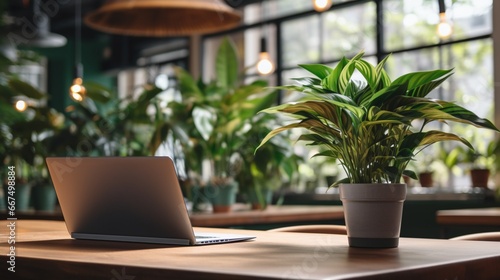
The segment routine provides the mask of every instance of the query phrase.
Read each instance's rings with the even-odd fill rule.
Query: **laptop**
[[[255,236],[213,233],[194,233],[178,180],[176,171],[172,160],[168,157],[47,157],[46,161],[68,231],[73,238],[80,239],[153,243],[179,245],[200,245],[232,242],[253,239]]]

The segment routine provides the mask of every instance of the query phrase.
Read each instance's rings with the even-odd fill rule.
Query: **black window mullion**
[[[379,62],[384,58],[386,54],[384,46],[384,20],[383,5],[383,1],[381,0],[375,0],[376,8],[376,25],[375,23],[376,29],[376,51],[377,61],[380,61]]]

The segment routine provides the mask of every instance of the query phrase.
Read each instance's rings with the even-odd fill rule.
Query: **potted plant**
[[[495,170],[496,159],[495,158],[500,148],[496,140],[493,140],[482,144],[481,149],[482,151],[477,150],[463,149],[463,147],[456,147],[457,153],[457,162],[464,163],[468,165],[468,169],[470,176],[471,187],[484,188],[488,188],[488,183],[491,172]],[[478,142],[477,140],[473,142]]]
[[[417,172],[418,181],[421,187],[426,188],[431,188],[435,186],[434,174],[435,172],[433,167],[433,163],[437,160],[432,155],[428,154],[420,153],[415,160],[413,165],[409,164],[412,168],[408,168]]]
[[[50,179],[45,161],[45,157],[57,155],[55,151],[63,148],[65,141],[58,141],[55,143],[49,143],[65,126],[65,120],[64,115],[49,107],[40,107],[38,108],[33,108],[35,112],[37,122],[32,125],[28,125],[24,128],[31,132],[36,140],[33,144],[34,152],[34,157],[31,163],[33,185],[32,194],[32,202],[33,206],[36,211],[54,211],[57,199],[55,190]]]
[[[236,177],[242,169],[242,157],[240,151],[244,146],[254,123],[255,116],[259,111],[272,105],[276,98],[275,90],[265,89],[267,83],[261,80],[257,80],[248,84],[242,83],[239,74],[239,68],[236,49],[231,41],[225,37],[220,44],[216,58],[215,78],[207,82],[197,81],[186,71],[180,68],[176,68],[176,75],[183,100],[179,102],[171,102],[169,106],[186,108],[188,115],[184,121],[193,124],[186,131],[190,139],[189,143],[185,146],[186,160],[191,168],[197,168],[196,173],[201,175],[204,171],[199,163],[204,162],[209,162],[208,180],[204,182],[198,182],[194,185],[204,185],[204,196],[211,201],[215,212],[223,212],[230,211],[232,205],[235,201],[238,184]]]
[[[45,135],[50,134],[53,127],[47,118],[48,107],[44,106],[47,96],[28,83],[20,80],[17,74],[13,72],[11,67],[15,65],[21,65],[37,60],[36,55],[28,51],[18,51],[6,41],[0,39],[0,86],[0,167],[3,173],[9,165],[15,167],[15,190],[8,192],[7,184],[3,184],[5,200],[8,193],[15,197],[16,210],[23,211],[30,210],[32,195],[32,189],[35,185],[36,170],[34,171],[35,160],[43,147],[40,143],[40,139]],[[17,99],[25,102],[26,106],[23,110],[14,108],[14,103]]]
[[[437,70],[408,73],[394,80],[390,79],[384,68],[388,56],[375,66],[362,59],[363,51],[350,59],[343,57],[335,68],[317,64],[299,65],[316,76],[295,79],[300,85],[285,86],[280,88],[302,92],[305,96],[297,102],[292,102],[265,109],[265,113],[273,114],[277,113],[286,115],[293,120],[288,124],[274,129],[262,141],[258,149],[277,134],[290,129],[301,128],[305,130],[298,140],[305,141],[310,145],[323,146],[327,149],[316,155],[337,158],[348,176],[332,185],[339,185],[341,198],[344,209],[350,247],[398,247],[403,202],[406,195],[406,185],[401,182],[403,174],[416,179],[416,173],[407,169],[407,165],[422,149],[436,142],[451,140],[460,142],[472,149],[472,145],[466,139],[455,134],[437,129],[424,130],[432,122],[457,122],[499,131],[491,122],[454,103],[425,97],[452,74],[452,70]],[[353,74],[356,69],[364,79],[358,80],[353,79]]]
[[[113,98],[114,92],[96,83],[87,83],[87,97],[82,101],[67,107],[66,111],[69,120],[73,126],[71,131],[63,133],[60,137],[68,137],[70,133],[72,140],[68,144],[72,153],[90,156],[141,156],[154,155],[157,149],[165,139],[158,139],[158,130],[161,130],[166,118],[159,105],[157,95],[163,91],[155,86],[145,85],[140,95],[133,99],[129,98],[125,99]],[[78,145],[85,141],[90,146],[85,150],[78,151]]]
[[[241,154],[243,171],[238,174],[237,181],[241,187],[240,190],[243,194],[248,202],[254,210],[264,210],[272,202],[273,194],[282,186],[284,181],[291,181],[302,158],[295,154],[290,143],[289,135],[281,134],[271,140],[268,144],[255,152],[255,143],[259,142],[262,136],[270,132],[275,125],[279,122],[275,115],[258,114],[252,118],[252,126],[247,132],[248,137],[239,152]]]
[[[458,163],[460,155],[460,152],[458,148],[462,148],[459,143],[449,142],[438,143],[438,151],[435,153],[437,162],[441,167],[441,169],[447,174],[439,174],[444,176],[439,177],[444,178],[443,182],[445,187],[450,188],[455,188],[455,176],[461,173],[461,169],[458,167]]]

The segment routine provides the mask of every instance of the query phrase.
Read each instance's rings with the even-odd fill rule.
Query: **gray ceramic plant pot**
[[[344,214],[349,242],[349,246],[353,247],[376,248],[391,248],[399,246],[399,238],[402,218],[403,204],[406,197],[406,184],[340,184],[340,196],[344,209]]]
[[[250,202],[252,210],[263,210],[267,208],[267,206],[271,204],[273,195],[273,191],[269,189],[258,189],[255,187],[248,190],[247,195],[248,201]]]
[[[213,211],[216,213],[231,212],[231,207],[236,201],[236,197],[238,190],[238,183],[234,181],[224,185],[208,185],[205,190],[205,194],[211,202],[213,207]]]

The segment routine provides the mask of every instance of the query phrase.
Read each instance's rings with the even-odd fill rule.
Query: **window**
[[[322,14],[323,31],[321,36],[322,46],[322,61],[340,60],[344,55],[351,56],[363,50],[368,54],[372,54],[376,52],[376,20],[376,6],[374,2],[361,3],[362,4],[330,11]]]
[[[318,13],[312,9],[311,1],[295,0],[268,0],[244,7],[245,26],[222,34],[208,35],[203,38],[204,46],[208,47],[215,38],[229,35],[235,38],[239,33],[245,55],[242,59],[244,66],[251,66],[255,61],[259,48],[259,37],[266,36],[271,39],[267,46],[276,62],[276,71],[270,79],[271,84],[280,85],[293,83],[292,78],[306,76],[307,72],[296,66],[302,63],[321,63],[333,65],[344,55],[349,57],[361,50],[366,52],[365,58],[374,63],[388,54],[392,56],[386,66],[389,75],[394,78],[408,72],[419,71],[441,68],[454,68],[454,74],[438,89],[431,93],[438,97],[453,101],[473,111],[481,117],[493,119],[494,101],[492,20],[493,0],[463,0],[459,1],[445,0],[447,18],[452,25],[453,33],[451,37],[445,40],[439,38],[436,33],[439,16],[438,0],[416,0],[412,1],[392,0],[370,0],[334,1],[332,8],[328,12]],[[489,139],[493,139],[493,133],[485,130],[462,130],[458,124],[453,130],[467,137],[471,136],[473,146],[483,146]],[[284,102],[294,99],[293,95],[286,94],[277,102]],[[251,69],[246,73],[251,76],[257,73]],[[210,53],[209,47],[205,53]]]

